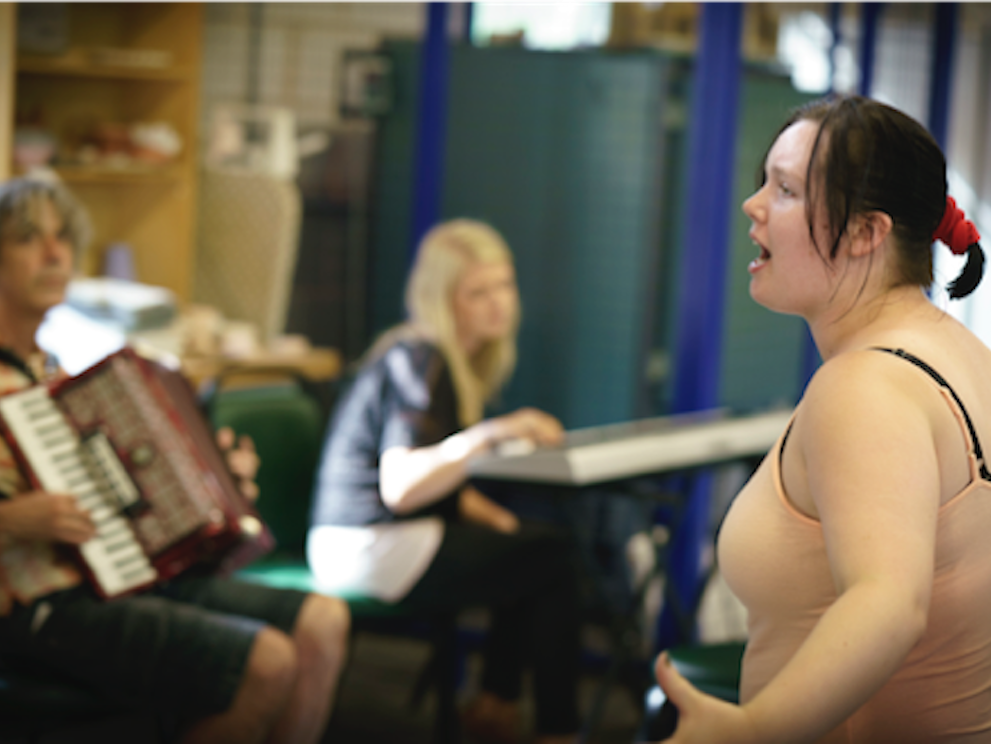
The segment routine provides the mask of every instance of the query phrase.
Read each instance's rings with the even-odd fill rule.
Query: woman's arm
[[[483,421],[448,437],[435,445],[423,447],[391,447],[382,454],[380,461],[380,490],[384,503],[396,514],[411,513],[431,504],[457,489],[468,477],[468,463],[471,458],[485,451],[498,442],[518,438],[528,439],[538,445],[551,446],[560,442],[563,436],[562,426],[553,416],[531,408],[525,408],[504,416]]]
[[[519,518],[511,511],[489,498],[473,487],[469,486],[462,489],[459,495],[459,513],[465,521],[484,526],[503,533],[514,533],[518,531],[520,526]]]
[[[806,472],[805,482],[785,483],[794,501],[820,519],[838,597],[788,664],[749,702],[739,709],[699,697],[660,664],[659,677],[673,683],[676,695],[683,695],[689,714],[675,741],[814,742],[848,718],[880,688],[900,666],[925,630],[932,583],[937,514],[941,484],[933,437],[934,403],[945,405],[917,375],[894,373],[880,356],[866,353],[839,357],[823,367],[809,387],[788,446],[796,449]],[[738,738],[724,727],[731,722],[742,735]]]

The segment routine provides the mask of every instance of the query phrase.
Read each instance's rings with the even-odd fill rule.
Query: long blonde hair
[[[520,312],[517,304],[510,332],[505,337],[489,342],[469,359],[458,342],[453,307],[454,293],[467,268],[478,263],[512,262],[512,255],[503,237],[488,224],[469,219],[457,219],[434,226],[422,239],[406,287],[405,298],[408,321],[384,333],[372,348],[370,356],[378,356],[400,339],[421,338],[436,344],[448,362],[459,404],[459,418],[463,427],[481,421],[485,404],[497,394],[514,370],[517,356],[516,341]]]

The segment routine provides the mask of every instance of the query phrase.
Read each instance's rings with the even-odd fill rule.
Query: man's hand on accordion
[[[243,435],[238,438],[230,427],[223,427],[216,432],[216,439],[219,447],[226,457],[228,466],[237,481],[240,490],[246,498],[252,501],[256,500],[259,494],[259,489],[254,480],[260,463],[253,441],[249,436]]]
[[[95,535],[95,527],[88,513],[79,507],[74,496],[66,494],[56,494],[39,491],[33,491],[11,499],[0,501],[0,532],[19,538],[78,544],[83,544]]]

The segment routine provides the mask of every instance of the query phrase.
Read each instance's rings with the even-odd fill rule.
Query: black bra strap
[[[876,350],[886,352],[899,357],[917,366],[930,376],[935,382],[948,391],[961,410],[971,437],[975,456],[980,466],[980,474],[982,479],[991,481],[991,474],[985,461],[980,443],[976,431],[963,403],[956,393],[943,377],[925,362],[902,349],[894,349],[882,347],[872,347]]]

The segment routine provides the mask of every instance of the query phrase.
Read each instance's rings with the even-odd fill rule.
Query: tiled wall
[[[423,31],[424,9],[422,3],[206,3],[205,20],[201,119],[208,122],[212,102],[247,102],[251,94],[251,70],[257,69],[257,102],[266,105],[286,106],[294,110],[301,129],[332,127],[340,121],[337,110],[340,85],[340,63],[345,50],[375,48],[383,37],[418,38]]]

